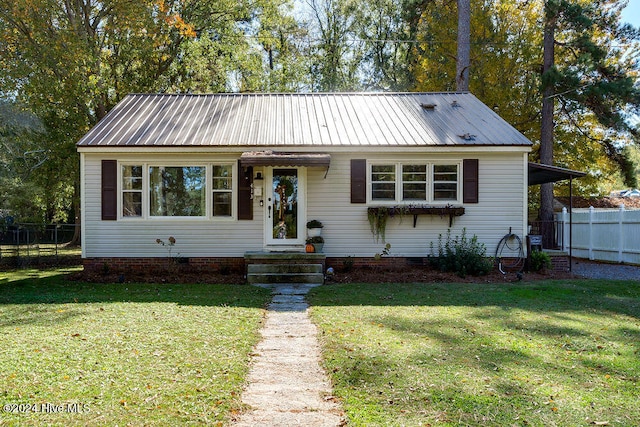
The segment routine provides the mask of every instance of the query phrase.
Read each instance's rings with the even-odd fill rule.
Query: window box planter
[[[368,217],[372,232],[377,240],[382,236],[383,242],[386,228],[386,223],[388,219],[397,216],[402,217],[406,215],[413,215],[413,226],[415,229],[417,222],[418,215],[436,215],[442,218],[449,217],[449,227],[452,226],[454,217],[461,216],[465,213],[465,207],[446,205],[444,206],[386,206],[370,207],[367,209]]]

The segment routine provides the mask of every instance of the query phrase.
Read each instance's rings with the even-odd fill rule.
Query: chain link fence
[[[0,225],[0,267],[9,268],[25,268],[33,266],[44,266],[77,265],[81,264],[81,250],[79,245],[73,243],[79,239],[77,232],[79,225],[69,224],[46,224],[13,223]]]

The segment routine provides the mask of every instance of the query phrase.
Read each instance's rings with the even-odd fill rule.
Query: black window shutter
[[[366,167],[366,159],[351,159],[351,203],[366,203],[366,176],[367,172]]]
[[[251,186],[253,179],[253,167],[243,167],[239,160],[238,163],[237,174],[238,178],[237,182],[238,192],[237,202],[238,220],[253,220],[253,201],[251,198]]]
[[[479,203],[479,179],[478,181],[479,164],[478,159],[463,159],[463,203]]]
[[[102,194],[101,198],[102,220],[117,220],[117,160],[102,160],[101,187]]]

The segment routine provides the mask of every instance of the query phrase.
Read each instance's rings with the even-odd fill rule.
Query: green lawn
[[[248,286],[156,284],[92,284],[71,282],[65,279],[60,270],[45,272],[21,270],[0,273],[0,403],[4,404],[0,417],[0,425],[221,425],[241,408],[240,396],[251,350],[258,340],[264,305],[271,299],[268,291]],[[20,410],[35,409],[41,412],[11,413],[16,404]],[[61,408],[70,413],[50,413]]]
[[[334,384],[334,392],[343,402],[351,426],[466,426],[585,426],[590,425],[639,426],[640,420],[640,282],[570,280],[511,284],[354,284],[332,285],[314,289],[309,296],[313,319],[320,327],[326,367]]]

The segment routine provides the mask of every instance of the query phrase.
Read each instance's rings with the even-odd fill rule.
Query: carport
[[[579,178],[585,176],[585,172],[568,169],[550,165],[528,162],[528,184],[529,186],[566,180],[569,180],[569,238],[569,269],[571,272],[572,266],[572,218],[573,196],[572,186],[574,178]]]

